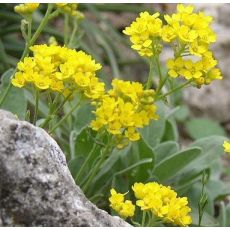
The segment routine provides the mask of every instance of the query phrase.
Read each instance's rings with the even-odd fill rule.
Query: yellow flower
[[[210,44],[211,43],[216,42],[216,34],[209,28],[205,28],[207,29],[198,30],[198,32],[199,40],[203,42],[204,43]]]
[[[197,56],[202,57],[202,56],[208,49],[208,45],[205,43],[200,42],[196,41],[194,41],[190,46],[189,48],[190,54],[196,55]]]
[[[205,83],[208,84],[212,81],[217,79],[220,80],[223,78],[221,73],[220,69],[216,68],[211,69],[209,72],[208,70],[206,81]]]
[[[110,203],[110,207],[116,211],[121,217],[125,218],[134,216],[135,208],[135,207],[131,201],[129,200],[124,200],[124,198],[125,194],[117,193],[115,189],[111,189],[110,191],[111,195],[109,199]]]
[[[135,212],[135,205],[133,205],[133,203],[129,200],[127,200],[123,203],[122,204],[121,209],[118,211],[120,212],[118,212],[121,217],[125,218],[129,217],[133,217]]]
[[[50,87],[51,81],[49,77],[44,77],[38,74],[39,73],[34,73],[33,80],[34,85],[39,89],[42,90],[48,89]]]
[[[11,81],[14,86],[17,87],[21,88],[25,86],[26,81],[22,73],[21,72],[17,72],[19,73],[16,73],[14,78],[11,80],[13,81]]]
[[[184,66],[184,62],[182,58],[181,57],[174,60],[172,59],[169,59],[167,62],[167,66],[169,69],[169,73],[168,71],[169,76],[170,76],[174,78],[178,77],[180,75],[180,71],[182,70]]]
[[[142,183],[135,183],[132,187],[133,192],[134,190],[135,196],[137,199],[143,199],[145,195],[144,189],[145,185]]]
[[[178,13],[183,14],[187,14],[188,15],[192,13],[194,9],[195,8],[191,5],[185,6],[183,4],[179,4],[178,3],[177,8]]]
[[[138,200],[136,201],[136,205],[140,207],[144,211],[150,211],[156,216],[160,218],[167,223],[171,223],[175,225],[183,226],[187,226],[192,223],[192,219],[189,213],[192,210],[188,206],[188,202],[187,197],[181,198],[177,197],[177,193],[169,187],[164,186],[155,182],[150,182],[145,184],[139,183],[135,183],[132,188],[135,194],[135,196]]]
[[[164,26],[163,25],[161,36],[163,41],[166,42],[170,43],[171,42],[176,38],[177,34],[175,32],[174,28],[168,25]]]
[[[24,4],[20,4],[15,6],[14,9],[16,13],[25,14],[31,14],[39,7],[39,3],[26,3]]]
[[[154,39],[159,38],[161,34],[162,26],[162,21],[157,17],[159,17],[159,13],[158,13],[151,15],[147,12],[141,12],[139,16],[130,26],[125,28],[125,30],[123,30],[123,33],[130,36],[130,41],[133,43],[132,48],[138,52],[141,56],[145,56],[149,57],[153,55],[158,52],[159,52],[158,48],[155,48],[155,44]]]
[[[109,90],[107,94],[104,94],[100,102],[101,103],[96,104],[96,108],[95,112],[96,118],[91,123],[91,128],[97,131],[104,127],[108,132],[115,136],[116,142],[117,147],[120,148],[127,145],[127,139],[130,141],[136,141],[140,139],[140,135],[137,129],[149,124],[150,120],[156,120],[159,118],[156,112],[156,106],[154,103],[155,90],[144,90],[143,85],[137,82],[133,82],[114,79],[112,83],[113,88]]]
[[[197,37],[198,37],[198,33],[194,30],[192,30],[188,27],[184,25],[183,24],[180,28],[178,33],[179,37],[182,41],[183,42],[190,42],[188,43],[194,42]]]
[[[174,198],[172,199],[167,207],[167,213],[164,218],[165,221],[176,225],[183,226],[187,226],[191,224],[192,223],[192,219],[190,215],[187,213],[191,212],[191,208],[190,208],[186,205],[188,205],[187,197],[182,197],[184,198]]]
[[[198,62],[194,63],[194,62],[190,60],[186,60],[185,62],[184,60],[184,68],[180,71],[181,75],[182,75],[188,80],[193,79],[191,78],[195,78],[196,79],[201,77],[203,73],[202,72],[203,67],[202,62]]]
[[[61,93],[64,88],[64,85],[62,81],[58,81],[55,79],[56,80],[51,80],[50,84],[50,88],[51,90],[56,91]]]
[[[223,148],[224,146],[224,151],[228,153],[230,153],[230,142],[226,141],[224,141]]]
[[[80,12],[77,10],[78,6],[78,3],[56,3],[56,7],[65,13],[70,14],[68,15],[74,16],[80,19],[84,18],[84,15]]]
[[[125,136],[131,141],[136,141],[140,139],[140,134],[136,131],[135,127],[128,127],[128,128],[125,132]]]
[[[78,51],[55,45],[36,45],[30,48],[33,52],[33,57],[27,57],[22,61],[18,63],[17,67],[18,71],[12,80],[12,84],[17,87],[22,87],[28,84],[34,85],[41,90],[51,89],[53,91],[61,93],[66,97],[66,92],[79,92],[83,93],[85,97],[94,100],[99,100],[104,94],[105,90],[105,86],[103,82],[100,82],[96,75],[96,71],[100,69],[101,65],[95,62],[90,55],[88,55],[82,51]],[[24,77],[17,77],[19,73]]]
[[[111,207],[117,212],[119,212],[121,208],[122,204],[124,201],[124,194],[118,193],[117,193],[115,189],[111,189],[110,191],[111,195],[109,199],[110,203],[110,207]]]

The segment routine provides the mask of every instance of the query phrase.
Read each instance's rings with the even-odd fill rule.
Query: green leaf
[[[146,165],[141,165],[134,170],[133,170],[131,175],[130,176],[130,181],[132,177],[134,181],[144,181],[148,180],[154,168],[155,162],[155,155],[153,150],[147,145],[143,139],[141,139],[137,142],[133,142],[131,145],[129,152],[125,155],[121,155],[121,161],[123,162],[124,168],[126,168],[143,160],[148,159],[152,159],[151,163],[145,164]]]
[[[179,146],[177,142],[171,141],[166,141],[168,142],[164,142],[156,146],[153,150],[155,154],[155,164],[157,165],[163,160],[168,157],[169,157],[175,153],[177,153],[179,150]]]
[[[211,215],[205,211],[204,212],[201,224],[202,227],[215,227],[219,226],[219,222]],[[192,211],[191,213],[193,224],[193,225],[198,226],[198,211],[196,207],[192,206],[191,207]]]
[[[134,164],[126,168],[121,170],[122,171],[116,172],[114,176],[116,176],[126,173],[131,170],[137,167],[148,163],[152,163],[153,162],[153,158],[149,158],[141,160]]]
[[[158,144],[159,144],[164,134],[165,126],[165,115],[166,107],[162,102],[158,102],[157,105],[157,113],[159,116],[159,120],[155,121],[151,121],[149,125],[140,130],[141,135],[144,140],[150,147],[154,147]]]
[[[93,147],[94,143],[94,138],[90,130],[86,128],[87,129],[82,130],[80,134],[75,133],[77,134],[76,135],[73,141],[76,142],[71,144],[73,150],[73,145],[74,147],[74,152],[75,158],[81,156],[83,156],[83,158],[86,158],[88,154],[89,154]],[[73,153],[71,154],[73,155]],[[71,157],[73,158],[73,156]]]
[[[178,141],[178,136],[179,138],[176,122],[171,119],[166,121],[164,136],[163,136],[161,141],[163,142],[168,141]]]
[[[74,128],[78,134],[79,133],[83,130],[83,129],[89,125],[92,120],[94,116],[92,112],[93,109],[91,104],[87,102],[86,103],[82,103],[78,110],[77,109],[74,123]]]
[[[112,181],[117,184],[122,184],[126,183],[126,187],[137,181],[144,181],[148,180],[150,176],[154,166],[154,153],[152,149],[145,143],[143,139],[139,140],[139,141],[132,143],[127,147],[121,150],[114,149],[112,153],[102,166],[100,171],[95,177],[93,181],[94,183],[94,189],[99,190],[103,187],[106,192],[110,189]],[[118,175],[114,179],[114,175],[118,172],[123,172],[123,175]]]
[[[185,125],[189,135],[194,139],[196,140],[201,138],[210,136],[215,135],[226,135],[225,131],[224,131],[223,127],[220,126],[219,123],[216,122],[209,119],[193,119],[185,123]]]
[[[191,164],[201,153],[201,149],[196,147],[194,148],[187,149],[177,153],[161,162],[159,165],[157,165],[154,171],[154,175],[159,178],[160,181],[164,181],[169,179],[176,175],[179,172],[184,168]]]
[[[19,119],[25,119],[25,117],[27,106],[27,102],[24,94],[24,90],[16,87],[12,86],[9,93],[5,99],[4,103],[2,104],[1,109],[4,109],[9,111],[17,115]],[[5,91],[10,83],[12,74],[13,74],[14,69],[10,69],[4,73],[1,78],[2,83],[0,87],[0,93],[1,91],[0,97],[2,97],[4,95]]]
[[[230,183],[228,182],[224,182],[220,180],[209,180],[209,181],[206,186],[207,194],[209,194],[210,199],[215,200],[218,198],[226,197],[226,196],[230,194]]]
[[[100,171],[95,177],[94,181],[102,180],[102,177],[106,178],[105,177],[106,173],[107,174],[111,175],[111,171],[116,163],[120,159],[121,155],[123,156],[127,154],[130,150],[130,146],[131,148],[130,144],[129,146],[121,150],[115,149],[113,151],[109,157],[103,164]]]
[[[174,115],[176,119],[177,120],[181,122],[185,121],[187,119],[189,115],[189,110],[187,106],[185,105],[181,105],[177,111],[176,111]]]
[[[38,109],[39,109],[39,113],[46,117],[47,116],[49,111],[48,104],[44,102],[46,101],[41,100],[39,100],[39,104]],[[35,101],[34,96],[32,93],[27,90],[25,90],[25,94],[26,100],[34,106],[35,105]]]
[[[78,173],[79,169],[83,163],[84,162],[84,158],[83,156],[79,156],[79,157],[73,159],[68,162],[68,167],[70,171],[73,178],[75,178],[77,173]]]
[[[226,138],[221,136],[213,136],[209,137],[203,138],[194,142],[189,146],[192,147],[197,147],[202,149],[202,154],[195,160],[193,164],[188,167],[188,170],[193,170],[200,171],[211,166],[214,161],[219,160],[221,155],[224,153],[222,145]]]

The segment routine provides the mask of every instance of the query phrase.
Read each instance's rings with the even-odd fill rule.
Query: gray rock
[[[43,129],[35,127],[27,122],[18,120],[10,113],[0,109],[0,226],[96,226],[131,226],[118,217],[113,217],[104,211],[99,209],[86,198],[78,186],[76,186],[67,166],[65,157],[58,145]]]

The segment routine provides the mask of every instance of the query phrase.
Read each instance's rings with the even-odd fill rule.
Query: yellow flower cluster
[[[150,182],[145,184],[141,183],[136,183],[132,186],[135,196],[138,200],[137,199],[136,205],[140,207],[142,211],[150,211],[157,217],[162,218],[164,222],[173,224],[181,226],[187,226],[192,223],[192,219],[189,213],[191,210],[188,204],[187,196],[182,198],[177,197],[177,193],[168,186],[164,186],[155,182]]]
[[[169,76],[174,78],[179,76],[183,76],[186,80],[190,80],[196,83],[197,85],[210,84],[213,80],[222,79],[221,71],[217,68],[216,69],[217,61],[213,57],[212,53],[209,49],[210,44],[216,41],[216,35],[212,29],[211,29],[210,25],[213,20],[211,16],[207,16],[202,12],[197,13],[193,13],[194,7],[192,6],[185,6],[180,3],[177,7],[177,13],[172,15],[173,16],[165,15],[164,17],[168,25],[163,26],[162,33],[162,37],[163,41],[172,43],[174,51],[174,59],[168,60],[167,65],[169,69]]]
[[[77,10],[78,6],[78,3],[56,3],[56,7],[61,10],[65,13],[66,13],[72,16],[76,16],[78,18],[82,18],[84,17],[82,13],[81,13]]]
[[[91,124],[92,128],[97,131],[102,128],[106,128],[108,132],[114,135],[116,140],[116,144],[118,148],[122,148],[127,145],[129,141],[136,141],[140,139],[140,135],[137,129],[145,126],[149,124],[150,120],[154,119],[157,120],[159,115],[156,115],[156,105],[154,105],[154,97],[155,93],[154,90],[144,90],[142,84],[137,82],[133,82],[114,79],[112,83],[113,88],[109,92],[103,96],[102,101],[98,104],[95,112],[96,118]]]
[[[224,141],[223,148],[224,146],[224,150],[226,153],[230,153],[230,142],[226,141]]]
[[[132,48],[136,50],[142,56],[149,57],[159,55],[162,49],[162,42],[170,43],[170,44],[174,52],[174,58],[169,60],[167,64],[169,69],[169,76],[175,78],[181,76],[188,80],[195,82],[199,86],[205,84],[209,84],[214,80],[223,78],[220,71],[217,67],[216,69],[217,62],[213,57],[212,53],[209,49],[210,44],[216,41],[216,35],[211,28],[212,16],[206,16],[203,12],[193,13],[194,7],[190,5],[185,7],[183,4],[177,4],[177,13],[171,15],[163,15],[167,25],[163,25],[158,13],[151,15],[147,12],[142,12],[138,18],[128,27],[127,26],[123,32],[131,37],[129,38],[133,44]]]
[[[129,200],[124,200],[124,198],[125,194],[117,193],[114,188],[110,190],[111,195],[109,199],[110,203],[110,207],[112,207],[121,217],[125,218],[134,216],[135,210],[135,205]]]
[[[20,4],[15,6],[14,9],[16,13],[22,14],[26,15],[24,14],[31,14],[39,7],[39,3],[26,3],[24,4]]]
[[[82,51],[78,51],[55,45],[48,46],[46,45],[36,45],[30,48],[33,52],[33,57],[27,57],[22,61],[18,63],[17,67],[18,71],[12,80],[13,85],[20,88],[30,84],[34,85],[38,90],[49,90],[61,93],[65,96],[78,92],[83,93],[88,98],[98,100],[104,93],[104,83],[100,82],[96,75],[97,70],[101,69],[101,65],[96,63],[95,62],[90,55],[88,55]]]
[[[208,52],[204,53],[201,59],[197,61],[195,61],[188,59],[184,59],[180,57],[173,59],[169,59],[167,62],[167,67],[169,68],[169,72],[168,73],[170,77],[175,78],[182,76],[187,80],[190,80],[194,82],[198,85],[209,84],[214,80],[218,80],[222,79],[222,77],[220,69],[216,68],[217,62],[213,57],[212,53],[210,51],[206,51]]]
[[[158,42],[157,42],[160,37],[162,29],[162,23],[161,19],[158,18],[160,14],[158,13],[151,15],[147,12],[141,12],[139,17],[128,27],[127,26],[123,32],[123,33],[130,36],[130,39],[132,43],[133,43],[132,48],[138,52],[141,56],[145,56],[149,57],[154,55],[159,52],[159,47]]]

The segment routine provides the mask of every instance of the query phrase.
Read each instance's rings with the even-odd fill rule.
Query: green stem
[[[69,15],[67,14],[65,14],[64,19],[64,44],[67,45],[68,44],[68,40],[69,26]]]
[[[148,78],[146,85],[146,89],[150,89],[152,86],[153,81],[153,77],[154,63],[154,57],[151,57],[151,58],[149,62],[149,66],[150,68]]]
[[[40,24],[30,41],[31,42],[26,42],[26,46],[20,59],[19,62],[21,61],[28,55],[29,51],[29,47],[32,46],[37,39],[43,29],[47,23],[49,19],[49,16],[52,10],[53,6],[53,4],[51,3],[49,3],[48,6],[46,13]],[[10,91],[10,90],[12,87],[11,81],[5,91],[5,92],[0,100],[0,106],[2,105],[5,100],[5,99]],[[12,75],[13,77],[16,72],[17,70],[17,67],[16,67]]]
[[[56,130],[67,118],[71,115],[76,108],[78,108],[82,100],[80,99],[82,98],[80,98],[77,104],[74,106],[72,108],[58,123],[49,131],[49,135],[50,134]]]
[[[69,40],[68,47],[71,48],[72,46],[73,41],[77,31],[78,27],[77,22],[74,22],[74,26],[71,36]]]
[[[160,82],[158,87],[156,91],[156,95],[158,95],[160,91],[163,87],[166,81],[167,81],[168,75],[168,73],[164,79],[163,78],[163,77],[160,66],[159,57],[159,55],[156,59],[158,74],[159,74]]]
[[[67,96],[58,107],[54,110],[51,108],[50,112],[48,116],[45,120],[40,126],[42,128],[44,128],[49,122],[53,117],[54,115],[58,113],[58,112],[64,105],[68,100],[72,94],[71,94]],[[53,107],[55,107],[57,103],[56,101],[57,101],[59,97],[58,96],[54,99],[53,103]]]
[[[48,6],[47,10],[44,17],[41,22],[39,26],[31,39],[29,45],[29,47],[32,46],[37,39],[44,28],[48,22],[49,20],[49,16],[53,8],[53,4],[51,3],[49,3]]]
[[[89,177],[82,189],[86,194],[86,192],[93,179],[98,172],[98,171],[100,168],[102,164],[103,163],[106,156],[110,150],[110,146],[108,145],[107,145],[104,150],[105,151],[102,151],[101,157],[97,164],[96,165],[93,169],[90,176]]]
[[[142,221],[141,226],[144,227],[145,225],[146,215],[146,211],[143,211],[142,217]]]
[[[80,169],[75,178],[75,181],[79,183],[79,179],[81,178],[83,172],[84,172],[87,165],[91,159],[94,153],[97,146],[97,145],[98,144],[94,143],[93,147],[88,155]]]
[[[168,78],[168,73],[163,80],[163,82],[162,80],[156,91],[156,98],[165,84]]]
[[[189,81],[188,81],[184,83],[173,89],[165,94],[158,97],[157,99],[161,99],[166,97],[179,90],[187,86],[191,83],[192,80],[191,80]]]
[[[36,124],[38,113],[39,98],[39,90],[35,88],[35,106],[34,117],[33,124],[36,125]]]
[[[157,68],[159,75],[160,81],[160,85],[163,80],[163,76],[161,70],[159,59],[159,56],[157,56],[156,59]]]
[[[27,42],[28,44],[30,42],[32,30],[32,14],[28,19],[28,29]]]

